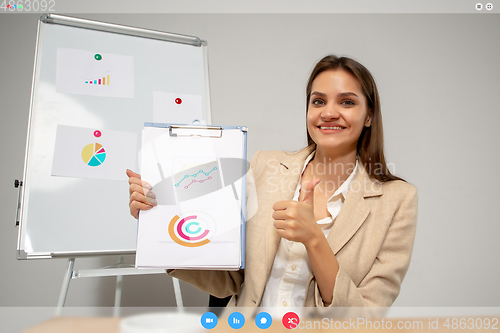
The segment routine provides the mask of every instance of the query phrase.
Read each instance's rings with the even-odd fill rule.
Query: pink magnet
[[[176,98],[175,101],[176,104],[181,104],[182,103],[182,99],[180,98]]]
[[[101,131],[97,130],[95,131],[94,132],[94,136],[96,137],[100,137],[102,135]]]

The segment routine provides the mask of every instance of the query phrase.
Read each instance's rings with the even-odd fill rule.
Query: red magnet
[[[96,137],[100,137],[102,133],[100,132],[102,131],[97,130],[95,131],[94,132],[94,136]]]
[[[182,103],[182,99],[180,98],[176,98],[175,101],[176,104],[181,104]]]

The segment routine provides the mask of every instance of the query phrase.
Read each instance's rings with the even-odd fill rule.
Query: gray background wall
[[[156,14],[74,14],[78,17],[197,36],[208,41],[213,123],[227,125],[245,125],[249,127],[249,157],[258,150],[297,150],[305,145],[305,86],[308,75],[315,62],[328,53],[351,56],[369,68],[377,80],[382,100],[387,156],[398,174],[419,188],[419,220],[412,263],[395,306],[500,306],[500,289],[497,285],[500,267],[498,258],[500,226],[497,211],[500,181],[496,173],[499,161],[496,128],[500,121],[500,47],[497,34],[500,29],[498,15],[435,14]],[[40,14],[0,15],[0,136],[3,149],[0,183],[0,266],[0,306],[55,306],[67,262],[63,259],[28,261],[17,261],[15,257],[17,234],[15,223],[17,192],[13,187],[13,179],[22,177],[37,21]],[[170,278],[162,275],[125,277],[122,303],[127,306],[175,306]],[[83,306],[109,306],[113,304],[114,278],[75,279],[71,284],[66,305]],[[185,305],[205,306],[208,296],[183,283]],[[117,257],[77,259],[76,269],[95,268],[116,263]]]

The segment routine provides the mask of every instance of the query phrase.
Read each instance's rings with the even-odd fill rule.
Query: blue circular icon
[[[233,312],[229,317],[228,319],[228,323],[231,328],[235,329],[239,329],[243,327],[245,323],[245,318],[241,313],[237,312]]]
[[[207,329],[211,329],[215,328],[218,322],[218,318],[217,317],[214,313],[210,312],[206,312],[206,313],[202,315],[201,319],[201,323],[204,328]]]
[[[270,314],[266,312],[260,312],[255,318],[255,323],[258,328],[262,329],[266,329],[270,327],[272,323],[272,318]]]

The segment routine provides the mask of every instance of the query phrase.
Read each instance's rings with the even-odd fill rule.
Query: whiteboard
[[[210,125],[210,110],[207,57],[207,47],[205,41],[198,46],[169,41],[105,31],[96,21],[96,29],[92,28],[93,21],[86,21],[87,28],[39,22],[25,162],[19,217],[18,259],[83,255],[136,253],[137,221],[129,214],[128,181],[125,173],[126,167],[139,172],[140,134],[145,122],[163,122],[169,119],[175,122],[188,123],[195,118]]]

